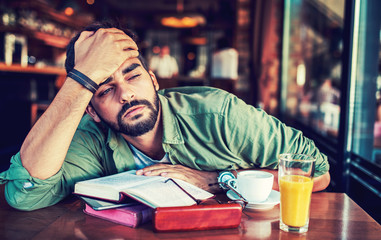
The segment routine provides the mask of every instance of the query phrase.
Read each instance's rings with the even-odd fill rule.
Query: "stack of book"
[[[101,201],[95,199],[83,198],[85,204],[84,213],[96,217],[129,227],[135,228],[140,225],[147,222],[152,221],[153,209],[145,205],[137,203],[125,204],[113,204],[109,202]],[[95,203],[93,202],[101,202],[101,204]]]
[[[148,221],[152,220],[154,209],[161,207],[172,207],[191,206],[196,204],[195,199],[202,200],[212,198],[214,195],[195,186],[186,182],[180,180],[168,181],[168,178],[157,176],[142,176],[136,175],[134,170],[113,175],[89,180],[81,181],[75,184],[74,193],[84,200],[85,204],[84,213],[130,227],[136,227]]]

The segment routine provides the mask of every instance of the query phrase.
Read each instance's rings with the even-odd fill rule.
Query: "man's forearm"
[[[21,148],[20,153],[23,165],[31,176],[41,179],[45,179],[50,177],[57,173],[61,167],[77,127],[92,96],[92,93],[70,78],[68,78],[49,107],[36,123],[33,127],[24,141]]]
[[[71,78],[67,78],[63,86],[50,106],[37,122],[28,135],[21,148],[20,152],[23,165],[32,176],[37,178],[44,179],[51,177],[58,172],[61,167],[77,127],[93,94],[87,89]],[[83,31],[76,41],[74,46],[75,58],[75,69],[89,78],[98,85],[112,75],[125,60],[132,57],[137,57],[139,53],[135,42],[121,30],[113,28],[101,28],[95,32],[91,31]]]
[[[323,175],[318,177],[316,177],[314,178],[313,191],[314,192],[321,191],[327,188],[330,182],[330,176],[329,172],[328,172]]]

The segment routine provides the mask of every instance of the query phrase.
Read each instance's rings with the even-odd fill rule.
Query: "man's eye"
[[[100,95],[101,97],[107,95],[110,91],[111,93],[112,88],[109,88],[100,93]]]
[[[134,75],[127,80],[132,80],[140,76],[142,74],[137,74],[135,75]]]

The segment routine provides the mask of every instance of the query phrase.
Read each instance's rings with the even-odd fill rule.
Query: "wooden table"
[[[279,204],[270,210],[262,211],[249,211],[245,210],[239,227],[235,229],[230,229],[188,232],[160,233],[153,232],[151,223],[147,223],[135,229],[116,224],[86,215],[82,211],[82,203],[77,199],[72,197],[54,206],[30,212],[24,212],[13,209],[4,201],[3,187],[1,185],[0,212],[0,239],[119,239],[219,239],[278,239],[325,239],[381,239],[381,226],[344,193],[314,193],[311,202],[311,214],[309,231],[305,234],[287,233],[279,230]]]

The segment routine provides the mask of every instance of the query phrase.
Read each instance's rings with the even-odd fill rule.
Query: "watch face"
[[[230,172],[224,172],[220,175],[219,180],[219,182],[225,182],[231,179],[235,178],[235,176]]]
[[[227,171],[225,172],[220,173],[219,177],[218,178],[218,182],[220,182],[220,187],[225,190],[228,190],[228,186],[227,188],[224,184],[221,183],[227,183],[228,180],[233,179],[235,178],[234,174],[230,173],[232,172]]]
[[[224,182],[228,181],[226,180],[232,179],[232,176],[228,175],[224,175],[221,177],[221,181]]]

